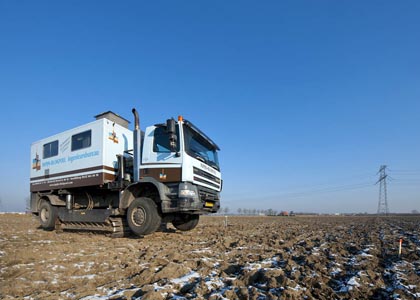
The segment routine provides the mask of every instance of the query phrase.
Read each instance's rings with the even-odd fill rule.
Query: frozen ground
[[[229,217],[229,227],[224,226],[225,217],[204,217],[196,229],[190,232],[158,232],[144,238],[134,237],[115,239],[99,234],[67,232],[60,233],[48,232],[38,229],[38,221],[28,215],[0,214],[0,299],[175,299],[413,299],[420,298],[420,217]],[[402,257],[398,257],[398,242],[401,237],[403,241]]]

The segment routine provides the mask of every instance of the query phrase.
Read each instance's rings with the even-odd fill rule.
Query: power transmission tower
[[[387,166],[386,165],[382,165],[379,170],[377,174],[379,174],[379,178],[376,184],[380,183],[379,184],[379,198],[378,205],[377,214],[383,214],[388,215],[389,213],[387,197],[387,182],[386,180],[388,175],[386,174],[386,170]]]

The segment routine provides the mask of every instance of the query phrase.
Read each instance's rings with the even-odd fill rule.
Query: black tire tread
[[[151,234],[157,230],[161,224],[162,218],[159,212],[156,203],[152,199],[145,197],[141,197],[133,200],[129,207],[127,211],[127,222],[132,232],[137,235],[140,236]],[[144,226],[140,227],[133,223],[131,217],[133,210],[138,207],[142,207],[146,212],[146,223]]]
[[[58,216],[58,211],[57,207],[52,205],[49,201],[43,199],[39,207],[39,218],[41,226],[44,230],[46,230],[50,231],[54,230]],[[41,216],[43,208],[47,208],[48,209],[50,214],[49,218],[46,223],[42,220],[42,216]]]
[[[172,221],[173,226],[177,229],[181,231],[188,231],[192,230],[198,225],[199,219],[199,215],[185,215],[183,218]]]

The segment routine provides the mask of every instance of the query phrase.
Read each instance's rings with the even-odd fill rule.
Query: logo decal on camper
[[[118,143],[118,139],[117,135],[115,131],[111,132],[109,132],[109,137],[107,137],[115,143]]]
[[[118,138],[116,132],[114,131],[115,121],[112,125],[112,132],[109,132],[109,137],[107,137],[115,143],[118,143]]]
[[[34,159],[32,161],[32,169],[37,170],[35,171],[39,171],[41,168],[41,159],[40,161],[39,156],[36,152],[36,155]]]
[[[60,145],[60,153],[64,153],[69,147],[70,143],[70,137],[69,137],[63,141]]]
[[[162,169],[160,175],[159,173],[159,178],[162,180],[166,180],[167,174],[166,176],[165,171],[166,170]]]

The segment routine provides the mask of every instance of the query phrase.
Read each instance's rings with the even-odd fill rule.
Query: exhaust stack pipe
[[[133,143],[133,182],[138,182],[139,180],[139,171],[141,160],[141,155],[140,151],[141,147],[141,137],[140,122],[138,113],[134,107],[131,112],[134,114],[135,124],[134,122]]]

